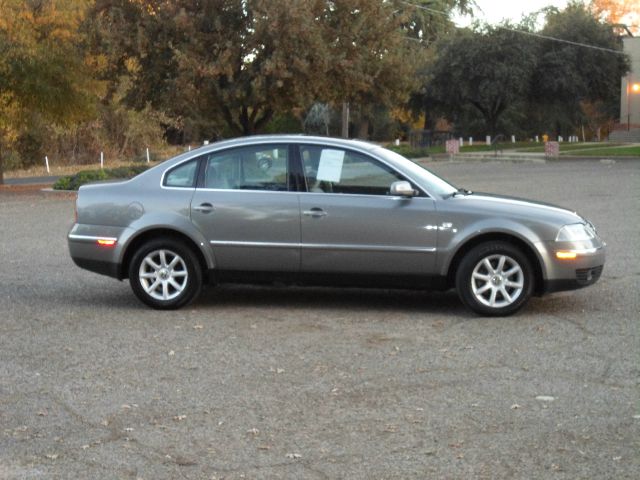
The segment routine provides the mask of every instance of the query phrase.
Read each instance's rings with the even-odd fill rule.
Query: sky
[[[474,15],[474,19],[484,21],[488,23],[498,23],[504,19],[508,19],[518,23],[523,15],[539,10],[547,6],[554,6],[560,8],[564,8],[568,2],[565,0],[512,0],[508,1],[502,0],[475,0],[476,5],[480,8],[475,10]],[[469,18],[463,17],[456,19],[456,23],[460,26],[466,26],[473,20]]]

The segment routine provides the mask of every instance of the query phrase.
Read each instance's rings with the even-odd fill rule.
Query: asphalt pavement
[[[195,304],[176,312],[158,312],[146,308],[135,299],[128,284],[77,269],[68,257],[65,236],[74,218],[72,199],[54,194],[0,192],[0,479],[242,479],[411,479],[636,479],[640,470],[639,339],[640,262],[638,258],[640,161],[602,162],[592,160],[550,162],[545,164],[497,162],[433,163],[430,168],[467,189],[528,197],[573,207],[593,222],[608,244],[608,260],[601,280],[591,288],[534,299],[519,315],[506,318],[479,318],[464,309],[453,292],[441,293],[324,288],[242,287],[209,288]]]
[[[50,185],[56,182],[61,176],[33,176],[31,177],[7,178],[3,179],[6,185]]]

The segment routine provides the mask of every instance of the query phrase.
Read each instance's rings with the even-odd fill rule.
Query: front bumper
[[[543,255],[545,269],[542,289],[541,293],[549,293],[582,288],[592,285],[598,281],[603,271],[606,257],[606,244],[598,238],[585,242],[572,243],[566,242],[546,242],[540,246],[539,251]],[[576,256],[562,254],[572,253]]]
[[[595,266],[595,267],[576,269],[575,272],[575,278],[569,279],[554,279],[544,281],[543,293],[551,293],[555,292],[579,289],[596,283],[599,279],[603,271],[604,265]]]

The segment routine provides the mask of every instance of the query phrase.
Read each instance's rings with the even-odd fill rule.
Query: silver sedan
[[[150,307],[164,309],[180,308],[197,298],[204,284],[283,282],[311,285],[392,287],[419,289],[456,289],[462,302],[479,315],[509,315],[522,307],[532,295],[589,286],[599,279],[605,262],[605,246],[592,224],[571,210],[552,205],[459,189],[406,158],[376,145],[360,141],[288,135],[248,137],[220,142],[177,156],[125,182],[82,186],[77,198],[77,219],[68,236],[71,257],[79,267],[120,279],[128,278],[135,295]]]

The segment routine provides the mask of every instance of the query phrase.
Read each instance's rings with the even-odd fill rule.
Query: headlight
[[[584,241],[592,239],[596,237],[595,230],[591,225],[580,224],[574,224],[566,225],[560,229],[556,237],[556,241]]]

